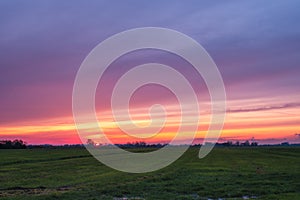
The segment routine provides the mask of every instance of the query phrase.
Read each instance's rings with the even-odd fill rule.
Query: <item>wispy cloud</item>
[[[278,105],[266,106],[262,107],[250,108],[231,109],[228,109],[227,112],[230,113],[248,112],[265,111],[270,110],[274,110],[290,108],[300,107],[300,103],[286,103],[288,104]]]

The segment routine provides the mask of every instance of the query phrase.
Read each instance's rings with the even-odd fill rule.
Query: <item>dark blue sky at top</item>
[[[136,27],[155,26],[174,29],[190,36],[202,44],[214,60],[223,76],[229,98],[234,99],[248,98],[262,96],[282,95],[286,97],[300,92],[300,22],[299,1],[158,1],[49,1],[31,1],[1,0],[0,5],[0,89],[1,96],[0,113],[0,122],[18,119],[54,115],[59,115],[71,112],[71,97],[73,82],[77,71],[85,56],[99,43],[108,37],[119,32]]]

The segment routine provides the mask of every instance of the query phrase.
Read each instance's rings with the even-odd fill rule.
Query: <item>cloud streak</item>
[[[228,109],[227,111],[228,113],[232,113],[249,112],[266,111],[271,110],[277,110],[291,108],[295,108],[300,107],[300,103],[286,103],[288,104],[278,105],[266,106],[262,107],[250,108],[234,109]]]

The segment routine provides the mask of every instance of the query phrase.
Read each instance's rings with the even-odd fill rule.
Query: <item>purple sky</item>
[[[12,124],[22,121],[72,115],[71,104],[73,81],[81,63],[90,51],[99,43],[108,37],[119,32],[136,27],[155,26],[169,28],[185,33],[203,45],[216,63],[223,77],[225,84],[229,101],[260,98],[280,98],[282,105],[291,104],[299,107],[298,95],[300,91],[300,22],[299,1],[284,1],[280,0],[264,1],[257,0],[249,1],[149,1],[69,1],[53,0],[33,1],[1,0],[0,5],[0,86],[1,101],[0,108],[0,124]],[[269,107],[273,102],[265,102]]]

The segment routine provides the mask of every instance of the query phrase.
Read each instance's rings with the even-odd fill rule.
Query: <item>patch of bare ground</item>
[[[43,195],[60,192],[66,192],[72,189],[72,187],[70,186],[64,186],[56,188],[48,188],[41,186],[39,187],[30,188],[24,187],[15,187],[4,189],[0,189],[0,198],[3,197],[13,196],[26,195]]]

